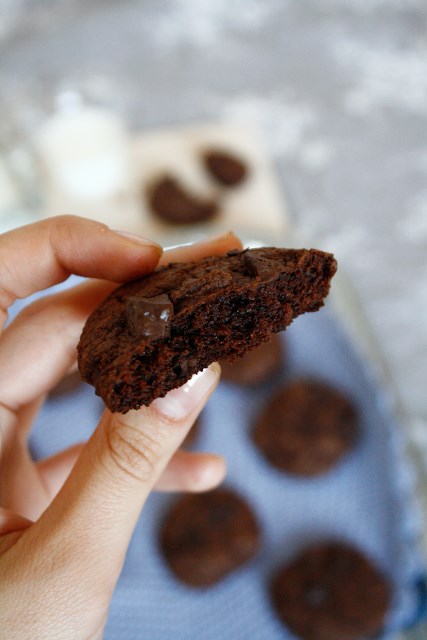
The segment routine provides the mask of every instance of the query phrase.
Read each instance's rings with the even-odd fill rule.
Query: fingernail
[[[117,230],[112,230],[113,232],[131,242],[139,246],[149,247],[155,250],[161,255],[163,252],[163,248],[157,243],[149,239],[139,235],[125,231]]]
[[[239,241],[233,232],[229,231],[229,232],[222,233],[206,237],[200,239],[185,243],[170,245],[166,246],[166,251],[178,249],[183,249],[189,247],[208,245],[226,240],[230,237],[235,237],[238,244]]]
[[[182,387],[172,390],[163,398],[159,398],[153,401],[151,405],[160,413],[172,420],[179,420],[184,418],[193,412],[216,385],[219,379],[220,369],[216,362],[202,371],[196,374],[186,383]]]
[[[237,244],[240,244],[240,241],[234,233],[233,231],[224,232],[216,235],[209,236],[200,240],[195,243],[199,245],[204,244],[216,243],[216,242],[228,240],[231,238],[235,238]]]

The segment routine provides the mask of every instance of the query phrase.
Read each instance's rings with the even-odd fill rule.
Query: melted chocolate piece
[[[130,296],[126,302],[126,313],[128,324],[132,332],[138,335],[148,337],[152,339],[161,338],[169,335],[170,328],[170,324],[174,311],[172,302],[166,294],[163,294],[149,298],[137,296]]]
[[[277,271],[271,263],[271,261],[264,260],[250,253],[243,253],[243,259],[247,274],[252,277],[259,277],[262,282],[266,282],[276,277]]]

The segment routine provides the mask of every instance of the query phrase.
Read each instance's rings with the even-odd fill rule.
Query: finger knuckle
[[[114,465],[119,468],[121,472],[130,477],[139,481],[147,481],[152,477],[161,458],[162,450],[158,436],[147,429],[142,429],[128,424],[119,418],[116,418],[110,421],[106,431],[107,448],[109,453],[109,456]]]

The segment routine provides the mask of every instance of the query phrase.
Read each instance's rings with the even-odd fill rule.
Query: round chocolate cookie
[[[283,352],[282,341],[278,334],[273,334],[270,341],[262,344],[261,346],[245,354],[241,359],[234,363],[230,363],[225,361],[220,361],[223,379],[232,383],[242,385],[255,385],[263,382],[279,371],[283,362]]]
[[[252,435],[254,443],[272,465],[288,473],[307,476],[317,475],[326,472],[333,467],[341,457],[349,451],[356,441],[358,430],[357,412],[351,402],[336,389],[322,382],[302,379],[280,389],[270,400],[257,419]]]
[[[228,151],[213,149],[205,152],[203,157],[203,161],[206,168],[213,178],[223,186],[232,187],[236,186],[246,179],[248,171],[246,164],[239,158]]]
[[[255,555],[260,545],[260,531],[256,520],[251,510],[244,500],[231,490],[222,488],[207,493],[187,495],[174,504],[160,531],[160,547],[168,565],[173,572],[182,582],[195,587],[207,587],[215,583],[245,563]]]
[[[166,222],[176,224],[182,224],[204,222],[211,219],[217,214],[218,208],[217,204],[211,200],[201,198],[187,191],[180,182],[171,176],[165,175],[149,186],[147,190],[147,199],[153,213],[159,218]]]
[[[302,640],[366,640],[381,630],[390,605],[391,589],[387,580],[362,553],[345,544],[334,542],[328,542],[314,547],[304,552],[291,563],[278,571],[271,582],[270,592],[274,607],[281,621],[286,625]]]

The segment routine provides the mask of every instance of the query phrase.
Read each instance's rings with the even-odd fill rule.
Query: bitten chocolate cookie
[[[203,161],[206,168],[213,178],[223,186],[232,187],[236,186],[246,179],[248,171],[246,164],[239,158],[232,153],[221,150],[215,150],[213,149],[206,152],[203,156]]]
[[[334,466],[342,456],[350,450],[356,441],[358,430],[358,422],[356,409],[348,399],[339,391],[323,382],[302,379],[280,388],[269,401],[257,419],[252,435],[254,443],[272,465],[288,473],[307,476],[316,475],[326,472]]]
[[[365,640],[380,632],[390,605],[391,595],[391,587],[387,580],[362,553],[345,544],[330,542],[313,547],[304,552],[289,565],[279,570],[272,581],[270,592],[274,607],[282,622],[302,640]]]
[[[90,316],[83,330],[78,347],[78,361],[82,379],[93,385],[111,411],[122,412],[148,405],[156,398],[185,383],[193,375],[217,360],[235,361],[247,351],[268,340],[271,334],[282,330],[303,312],[319,310],[329,289],[330,281],[336,270],[336,263],[332,255],[317,250],[265,248],[230,252],[226,255],[207,258],[195,263],[181,263],[162,268],[142,279],[119,287]]]
[[[255,349],[246,353],[241,359],[234,363],[220,362],[222,373],[222,378],[235,384],[244,385],[254,385],[259,384],[270,378],[280,370],[283,362],[283,348],[282,341],[278,334],[273,334],[270,341],[264,343]]]
[[[260,532],[257,521],[249,507],[244,500],[231,490],[222,488],[207,493],[187,495],[174,504],[161,529],[159,540],[161,551],[167,563],[177,578],[187,584],[198,587],[207,587],[215,583],[250,560],[258,551],[260,544]]]
[[[182,224],[204,222],[213,218],[218,213],[218,206],[213,200],[203,199],[189,192],[174,178],[170,176],[165,176],[160,178],[154,183],[149,186],[146,194],[149,205],[153,213],[159,218],[166,222],[176,224]]]

